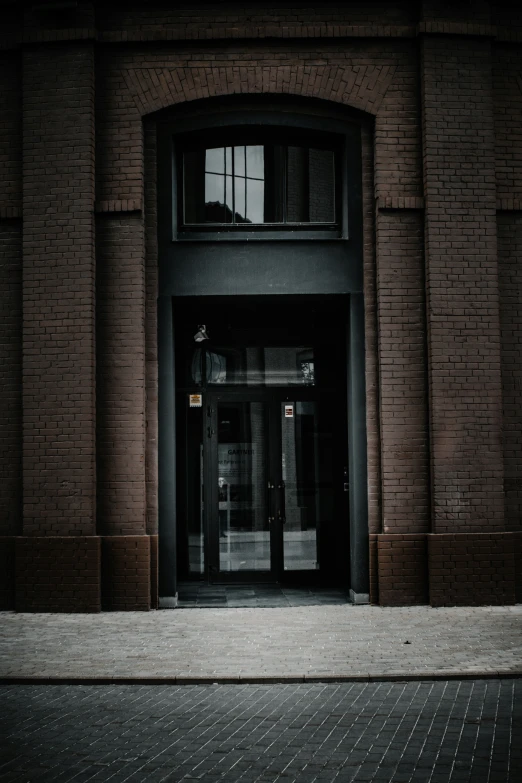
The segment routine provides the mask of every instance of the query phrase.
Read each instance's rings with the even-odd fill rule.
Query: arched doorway
[[[160,436],[159,450],[160,562],[160,595],[174,596],[178,577],[223,581],[315,579],[349,585],[354,601],[368,600],[368,570],[362,266],[361,151],[360,123],[311,102],[292,106],[274,99],[267,103],[206,105],[163,118],[158,125]]]

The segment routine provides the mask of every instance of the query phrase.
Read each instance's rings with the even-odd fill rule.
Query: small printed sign
[[[291,404],[289,405],[285,405],[285,418],[293,418],[294,416],[294,406],[295,405]]]
[[[189,407],[192,408],[201,408],[202,406],[202,394],[189,394]]]

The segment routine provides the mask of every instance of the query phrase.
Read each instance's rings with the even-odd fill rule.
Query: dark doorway
[[[310,297],[221,297],[174,300],[177,392],[178,465],[182,486],[178,486],[178,573],[181,578],[223,583],[278,582],[349,584],[349,518],[346,371],[347,296]],[[194,337],[204,324],[208,338],[196,343]]]

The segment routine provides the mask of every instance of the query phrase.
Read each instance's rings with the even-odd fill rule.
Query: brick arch
[[[171,68],[130,68],[124,75],[127,86],[142,116],[179,103],[198,99],[236,94],[285,94],[323,99],[343,104],[376,115],[395,73],[395,65],[357,65],[346,67],[335,65],[276,65],[256,67],[241,66],[222,66]]]

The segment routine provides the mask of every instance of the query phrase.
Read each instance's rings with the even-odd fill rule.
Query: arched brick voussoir
[[[288,94],[334,101],[376,115],[395,73],[395,65],[357,65],[346,67],[335,65],[291,65],[271,66],[237,66],[130,69],[124,72],[124,78],[142,116],[179,103],[198,99],[236,94]]]

